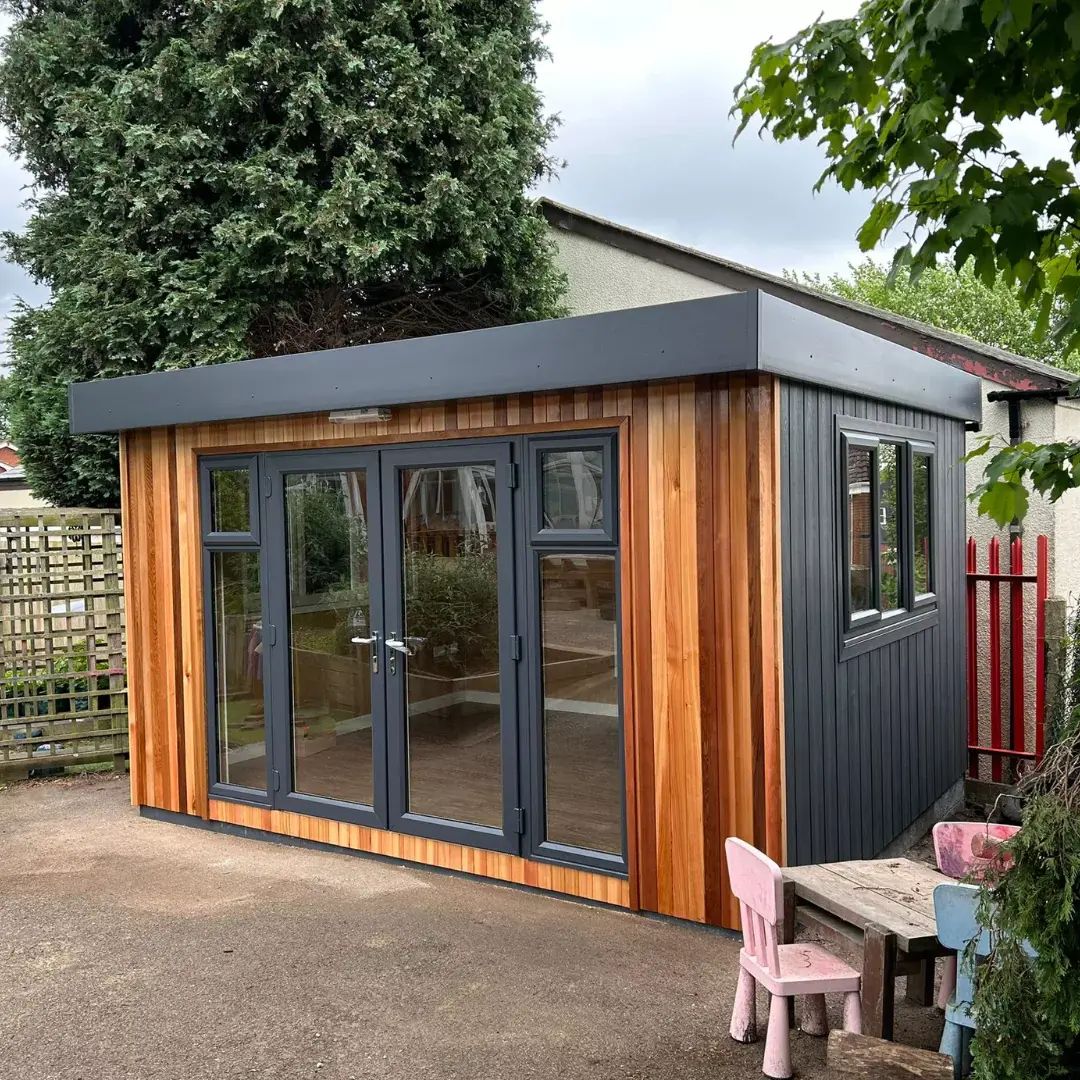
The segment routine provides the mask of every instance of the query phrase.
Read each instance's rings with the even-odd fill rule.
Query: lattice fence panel
[[[122,758],[128,751],[128,734],[123,601],[123,562],[119,513],[61,509],[0,514],[0,694],[0,775],[23,774],[74,764]]]

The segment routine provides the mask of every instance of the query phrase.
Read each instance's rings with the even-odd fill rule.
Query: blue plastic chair
[[[975,942],[975,958],[990,956],[992,949],[991,931],[980,925],[976,915],[980,892],[977,886],[959,883],[938,885],[934,892],[934,900],[938,939],[943,946],[955,950],[959,958],[956,986],[945,1008],[945,1026],[940,1047],[941,1054],[953,1057],[954,1078],[966,1076],[970,1066],[970,1042],[976,1023],[972,1010],[974,992],[973,963],[967,951],[971,942]]]

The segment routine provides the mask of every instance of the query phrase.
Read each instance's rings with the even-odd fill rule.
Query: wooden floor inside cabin
[[[410,719],[409,808],[412,812],[445,819],[498,827],[502,825],[501,756],[498,707],[472,704],[467,710],[457,707],[423,713]],[[587,713],[553,712],[547,713],[547,837],[564,845],[611,852],[622,851],[622,808],[624,788],[620,765],[622,751],[618,718]],[[309,740],[319,746],[307,748],[299,739],[294,759],[299,792],[369,806],[373,801],[373,772],[371,728]],[[255,788],[265,787],[266,758],[255,757],[231,765],[231,782]]]

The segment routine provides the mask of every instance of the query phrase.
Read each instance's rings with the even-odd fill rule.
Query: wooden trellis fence
[[[124,642],[122,542],[118,513],[89,510],[49,510],[0,514],[0,772],[0,776],[24,776],[68,765],[112,760],[121,765],[128,752],[127,703]]]

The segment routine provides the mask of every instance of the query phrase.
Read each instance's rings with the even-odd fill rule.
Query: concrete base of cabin
[[[488,1077],[755,1080],[761,1075],[762,1044],[739,1046],[727,1034],[738,969],[738,941],[723,933],[386,862],[272,844],[149,820],[129,805],[125,781],[82,778],[11,786],[0,798],[0,1072],[6,1080],[361,1080],[483,1080]],[[910,1007],[898,986],[897,1039],[926,1048],[937,1047],[941,1013]],[[793,1036],[794,1066],[803,1078],[825,1078],[825,1040]],[[839,1002],[830,1002],[830,1023],[839,1025]]]

